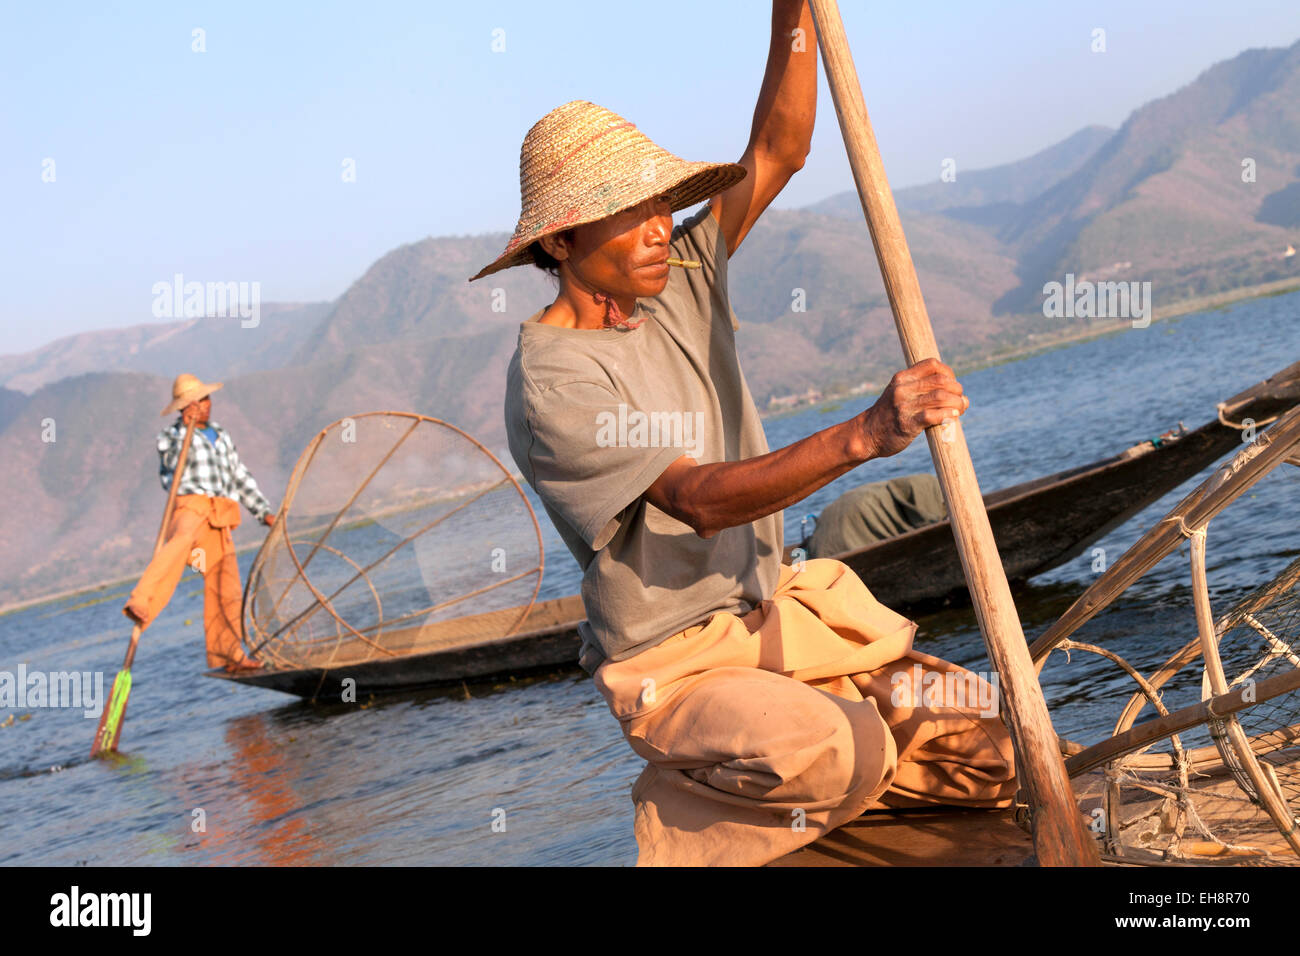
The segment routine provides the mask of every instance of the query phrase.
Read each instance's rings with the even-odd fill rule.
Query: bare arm
[[[744,461],[699,464],[686,455],[675,460],[645,493],[646,499],[666,513],[691,526],[699,536],[707,538],[728,527],[746,524],[781,510],[802,499],[850,469],[871,459],[891,456],[903,450],[927,427],[940,424],[948,417],[962,414],[970,404],[948,365],[931,358],[896,374],[873,406],[854,418],[823,430],[782,449]]]
[[[754,116],[750,140],[738,163],[747,169],[746,178],[713,198],[710,207],[727,242],[728,254],[732,255],[761,214],[803,165],[810,148],[816,110],[817,77],[816,70],[817,45],[810,11],[805,0],[773,0],[772,33],[766,68]]]

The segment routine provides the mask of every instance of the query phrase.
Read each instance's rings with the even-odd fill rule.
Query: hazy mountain
[[[498,255],[509,239],[508,233],[462,238],[430,238],[400,247],[382,257],[342,295],[310,340],[300,346],[293,364],[305,364],[364,345],[407,338],[426,345],[434,339],[476,335],[490,327],[513,330],[532,313],[555,299],[550,278],[533,266],[511,269],[471,284],[465,280]]]
[[[1295,260],[1285,261],[1281,253],[1296,237],[1287,215],[1300,163],[1300,45],[1283,49],[1249,50],[1204,72],[1191,84],[1134,112],[1112,138],[1073,174],[1022,206],[994,234],[1017,257],[1021,283],[997,301],[994,312],[1026,311],[1042,304],[1042,284],[1071,273],[1081,277],[1150,281],[1157,303],[1296,275]]]
[[[260,306],[258,325],[245,328],[239,318],[199,318],[174,322],[142,324],[124,328],[93,331],[65,337],[25,354],[0,356],[0,385],[28,393],[58,379],[98,371],[139,371],[173,378],[185,370],[209,378],[222,378],[285,365],[331,307],[326,303],[289,304],[269,303]]]
[[[940,212],[954,208],[987,207],[991,208],[1022,203],[1034,198],[1075,172],[1113,136],[1115,130],[1100,126],[1090,126],[1022,161],[967,172],[958,165],[951,182],[938,181],[897,190],[895,194],[896,206],[903,212]],[[857,192],[850,189],[806,208],[811,211],[858,220],[864,218]]]
[[[883,383],[901,363],[900,347],[865,221],[799,211],[770,211],[761,218],[729,264],[731,300],[743,327],[738,335],[747,381],[761,407],[771,396],[801,392],[812,384],[822,390],[851,386],[865,380]],[[1015,261],[987,239],[979,228],[931,214],[903,214],[904,226],[935,331],[948,357],[956,358],[988,345],[1002,327],[991,315],[991,302],[1016,282]],[[795,311],[796,297],[801,295],[807,312]]]
[[[3,432],[10,422],[17,416],[28,401],[28,396],[20,392],[0,387],[0,432]]]

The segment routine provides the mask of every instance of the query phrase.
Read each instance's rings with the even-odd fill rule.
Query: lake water
[[[0,864],[630,864],[636,855],[629,790],[641,767],[589,679],[576,670],[518,682],[397,696],[358,705],[323,705],[203,677],[202,581],[189,573],[171,604],[144,636],[133,670],[135,682],[118,758],[92,761],[87,756],[96,722],[71,709],[0,709]],[[972,405],[964,421],[981,488],[988,491],[1108,456],[1184,421],[1191,429],[1214,417],[1216,403],[1300,358],[1300,293],[1184,317],[961,376]],[[129,634],[120,610],[129,586],[89,592],[0,616],[0,671],[100,671],[110,686]],[[1210,525],[1210,580],[1218,612],[1300,554],[1300,470],[1287,468],[1271,475]],[[1185,545],[1077,635],[1118,649],[1140,668],[1156,664],[1194,635]],[[1103,736],[1130,690],[1097,661],[1055,655],[1043,677],[1058,733],[1087,743]],[[1095,576],[1087,553],[1017,593],[1017,604],[1030,639],[1048,626]],[[984,672],[990,668],[970,610],[952,610],[919,619],[918,647]],[[925,441],[898,456],[863,466],[786,512],[787,540],[797,539],[799,518],[857,484],[930,469]],[[864,398],[768,421],[769,443],[774,449],[857,413],[874,399]],[[577,592],[578,570],[534,499],[545,533],[548,560],[542,598]],[[1110,562],[1205,476],[1208,469],[1099,542]],[[1198,698],[1193,686],[1173,706]]]

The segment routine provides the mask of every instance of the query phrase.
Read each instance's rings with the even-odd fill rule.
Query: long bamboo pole
[[[1240,764],[1242,770],[1255,790],[1253,795],[1282,834],[1296,854],[1300,855],[1300,831],[1275,778],[1269,778],[1256,757],[1244,729],[1235,717],[1229,717],[1222,725],[1222,729]],[[1218,636],[1211,608],[1206,570],[1206,548],[1207,528],[1201,527],[1191,535],[1191,565],[1195,614],[1205,667],[1204,672],[1212,695],[1218,697],[1229,693],[1229,687],[1218,650]]]
[[[1066,761],[1068,773],[1076,776],[1187,729],[1201,725],[1212,719],[1219,719],[1300,689],[1300,670],[1293,669],[1265,679],[1256,684],[1242,684],[1227,692],[1146,721],[1071,755]]]
[[[187,462],[189,450],[192,444],[195,428],[194,424],[187,424],[184,436],[170,485],[163,515],[158,532],[155,539],[154,554],[160,551],[166,540],[167,531],[175,506],[179,486]]]
[[[1059,750],[1042,691],[1034,672],[960,424],[952,421],[926,429],[927,439],[952,520],[952,526],[981,631],[1000,680],[1002,709],[1016,749],[1018,776],[1030,802],[1036,854],[1041,865],[1100,866],[1099,850],[1083,824]],[[810,0],[818,41],[849,158],[908,365],[939,355],[918,281],[870,123],[836,0]]]
[[[117,674],[107,703],[101,715],[92,745],[91,758],[103,752],[115,752],[117,747],[132,686],[131,669],[142,631],[141,626],[137,624],[133,628],[123,666]],[[195,429],[192,423],[187,425],[180,452],[173,473],[166,503],[153,551],[153,557],[162,549],[177,497],[177,490],[183,476]]]

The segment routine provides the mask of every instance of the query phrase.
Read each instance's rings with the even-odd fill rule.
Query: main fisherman
[[[816,47],[811,16],[803,0],[775,0],[768,60],[748,144],[738,164],[687,162],[660,148],[625,118],[586,101],[555,108],[528,131],[520,153],[521,216],[505,252],[472,278],[531,263],[558,279],[555,302],[523,322],[508,374],[505,416],[511,454],[583,570],[582,658],[634,751],[648,762],[632,791],[639,864],[763,864],[804,845],[876,804],[1006,807],[1015,794],[1012,747],[988,685],[973,673],[912,649],[915,623],[878,603],[850,568],[829,558],[783,565],[782,511],[853,467],[901,452],[924,429],[963,413],[970,404],[949,366],[932,359],[897,373],[871,409],[777,451],[770,451],[736,354],[736,324],[728,299],[728,260],[809,153],[816,103]],[[709,203],[674,229],[671,213],[708,199]]]

